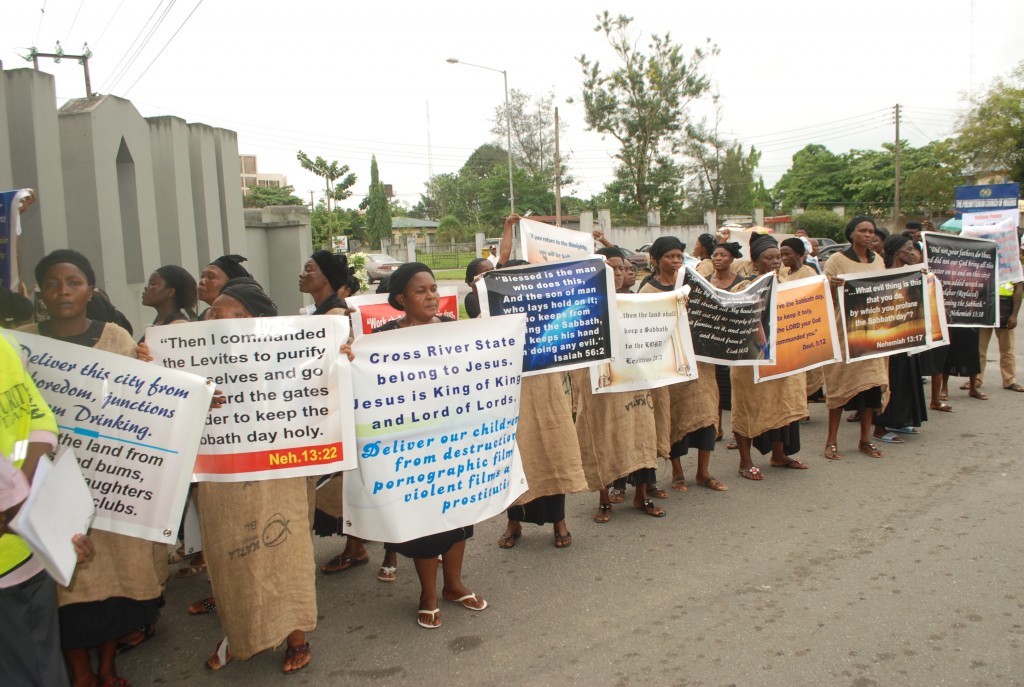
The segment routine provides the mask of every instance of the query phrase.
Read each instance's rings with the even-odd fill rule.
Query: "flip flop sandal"
[[[826,459],[833,460],[840,460],[841,458],[837,444],[833,443],[828,443],[825,447],[824,456]]]
[[[431,610],[417,610],[417,624],[421,627],[432,630],[437,629],[441,626],[440,622],[434,622],[440,612],[438,608]],[[420,616],[429,616],[429,622],[424,622]]]
[[[903,439],[899,435],[892,432],[888,432],[883,435],[874,437],[875,439],[886,443],[899,444],[905,443]]]
[[[357,566],[368,564],[369,560],[369,555],[365,558],[357,558],[340,554],[333,558],[320,568],[321,573],[325,575],[329,575],[343,572]]]
[[[668,495],[666,491],[655,486],[653,487],[648,487],[648,495],[654,498],[663,499],[667,499]]]
[[[211,614],[217,612],[217,607],[215,601],[215,597],[211,596],[197,601],[192,604],[188,607],[188,613],[191,615],[198,615]]]
[[[206,660],[206,667],[212,671],[218,671],[231,662],[233,658],[228,651],[228,640],[225,636],[218,644],[214,653]]]
[[[385,583],[393,583],[397,578],[397,566],[380,566],[377,577],[378,581]]]
[[[625,490],[621,489],[614,488],[609,491],[609,499],[610,503],[614,504],[623,502],[625,498]]]
[[[860,421],[860,412],[855,412],[847,417],[845,421],[852,423]]]
[[[653,500],[649,499],[644,500],[640,506],[634,506],[637,510],[650,516],[658,518],[666,516],[666,512],[662,509],[654,504]]]
[[[596,523],[603,524],[608,523],[610,519],[610,515],[612,508],[611,504],[599,504],[599,511],[593,515],[592,518]]]
[[[488,606],[487,600],[482,599],[478,599],[474,592],[458,598],[448,601],[462,605],[465,609],[478,612],[485,610]],[[471,600],[480,604],[482,604],[478,606],[467,603]]]
[[[502,534],[499,538],[498,543],[499,548],[506,549],[510,549],[515,546],[522,535],[521,531],[511,535]]]
[[[560,549],[569,547],[572,543],[572,538],[571,533],[567,531],[565,535],[562,535],[556,532],[554,535],[554,547]]]
[[[125,653],[154,637],[156,632],[155,625],[146,625],[120,639],[117,644],[116,651],[118,655]]]
[[[728,450],[734,450],[738,449],[738,445],[735,441],[731,441],[726,444],[727,451]]]
[[[808,465],[799,460],[794,458],[790,458],[788,462],[782,465],[776,465],[772,464],[771,467],[802,470],[809,469]]]
[[[706,480],[700,483],[703,486],[714,491],[727,491],[728,487],[723,483],[715,478],[711,477]]]
[[[930,404],[929,409],[938,411],[950,413],[954,412],[953,407],[945,403],[940,403],[938,404]]]
[[[1015,383],[1003,388],[1010,391],[1019,392],[1024,392],[1024,386],[1019,384]]]
[[[688,492],[688,485],[685,478],[678,478],[672,480],[671,487],[670,487],[673,491],[680,492]]]
[[[762,472],[755,466],[745,469],[741,469],[738,471],[738,475],[752,481],[760,481],[764,479]]]
[[[307,660],[299,666],[291,669],[281,668],[285,674],[289,674],[297,672],[307,667],[311,663],[310,650],[310,645],[308,641],[303,644],[296,646],[289,646],[286,650],[285,661],[287,662],[293,658],[305,656]]]
[[[903,427],[886,427],[887,432],[894,432],[902,434],[913,434],[911,435],[921,434],[921,430],[916,427],[908,426]]]
[[[985,401],[989,398],[987,395],[976,389],[973,393],[969,392],[968,396],[975,399]]]
[[[885,456],[873,443],[867,442],[861,442],[858,447],[859,451],[873,458],[881,458]]]
[[[184,579],[198,575],[206,571],[207,568],[205,562],[200,564],[191,565],[178,569],[175,573],[175,579]]]

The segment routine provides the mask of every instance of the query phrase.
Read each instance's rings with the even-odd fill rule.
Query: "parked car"
[[[834,245],[838,244],[836,241],[830,238],[826,238],[822,237],[822,238],[815,237],[815,240],[818,241],[819,249]]]
[[[626,259],[630,262],[639,270],[650,270],[650,258],[649,253],[633,251],[627,248],[619,247],[626,254]]]
[[[844,243],[840,244],[834,243],[831,245],[820,247],[817,257],[819,264],[823,267],[828,258],[832,255],[838,252],[842,252],[846,250],[850,247],[850,243]]]
[[[394,270],[403,264],[403,263],[386,254],[367,254],[365,265],[369,283],[372,284],[386,276],[390,276]]]

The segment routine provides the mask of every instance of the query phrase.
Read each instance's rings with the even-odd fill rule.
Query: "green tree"
[[[297,159],[303,168],[324,179],[325,189],[326,209],[331,210],[331,200],[338,201],[345,200],[351,196],[351,188],[356,182],[357,178],[355,174],[351,173],[348,165],[341,165],[336,161],[328,162],[323,158],[319,156],[312,160],[307,154],[300,150],[297,154]]]
[[[797,207],[808,208],[827,208],[846,203],[845,191],[849,177],[848,159],[841,155],[836,155],[820,144],[809,144],[794,154],[790,168],[776,183],[772,192],[781,211],[787,214]]]
[[[384,185],[380,182],[377,162],[374,155],[371,159],[371,177],[366,214],[367,233],[371,241],[377,245],[382,238],[390,237],[392,221],[389,204],[386,195]]]
[[[290,186],[279,187],[257,186],[249,187],[243,198],[243,208],[258,208],[277,205],[305,205],[304,200],[294,195],[294,187]]]
[[[846,220],[830,210],[818,208],[812,208],[794,217],[792,224],[793,230],[802,229],[806,231],[809,236],[821,238],[831,238],[839,242],[845,242],[844,231]]]
[[[1006,172],[1011,180],[1024,183],[1024,61],[1020,61],[1008,78],[997,78],[983,94],[971,100],[970,108],[961,118],[958,124],[959,135],[957,145],[960,152],[970,163],[974,170],[980,172]]]
[[[753,146],[747,151],[740,142],[728,140],[720,135],[721,112],[716,99],[714,120],[710,125],[706,119],[699,124],[688,126],[683,151],[687,159],[684,169],[689,175],[686,194],[689,205],[699,208],[702,212],[709,209],[730,213],[750,213],[754,207],[773,207],[770,196],[765,189],[763,181],[756,173],[761,154]]]
[[[511,89],[508,105],[502,104],[496,108],[492,133],[502,145],[508,140],[509,123],[511,119],[511,141],[514,166],[525,169],[531,175],[541,175],[553,187],[555,179],[555,154],[554,93],[534,97],[522,91]],[[563,159],[560,166],[561,184],[565,187],[574,181],[569,175],[564,153],[560,153]],[[563,120],[559,125],[559,130],[564,131],[566,126]]]
[[[626,206],[632,205],[642,214],[679,198],[679,169],[670,156],[678,152],[688,119],[688,104],[708,92],[710,80],[701,70],[706,56],[717,54],[718,49],[708,41],[705,47],[695,49],[688,59],[684,56],[682,47],[672,41],[670,35],[652,34],[648,54],[636,47],[636,40],[630,29],[632,18],[622,15],[613,18],[606,10],[598,19],[595,31],[604,34],[620,63],[618,67],[605,72],[599,63],[582,54],[576,58],[583,71],[582,95],[588,129],[613,137],[621,145],[617,157],[620,163],[613,189]]]

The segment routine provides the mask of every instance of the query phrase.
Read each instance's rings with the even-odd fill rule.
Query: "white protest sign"
[[[1000,283],[1024,281],[1024,270],[1021,263],[1020,254],[1020,244],[1017,236],[1016,219],[1009,220],[1005,219],[989,224],[969,224],[968,219],[976,215],[1000,214],[998,213],[965,213],[963,216],[964,222],[961,236],[985,239],[996,241],[999,265],[998,270]]]
[[[570,260],[582,260],[590,257],[594,252],[594,239],[589,233],[567,229],[524,218],[519,221],[522,250],[526,261],[532,264]]]
[[[359,468],[345,477],[343,507],[347,533],[371,541],[400,542],[477,523],[501,513],[528,488],[516,443],[526,316],[519,314],[506,316],[404,328],[363,337],[353,342],[352,378]]]
[[[665,293],[616,294],[617,324],[620,333],[617,350],[611,362],[593,366],[589,369],[593,393],[605,393],[656,388],[697,379],[697,369],[686,311],[681,302],[682,294],[682,290]]]
[[[337,376],[348,364],[339,360],[340,345],[349,339],[348,317],[324,315],[233,319],[192,323],[185,327],[150,328],[146,339],[155,361],[169,368],[184,369],[209,378],[226,397],[226,405],[207,414],[195,468],[195,480],[229,482],[326,474],[355,467],[343,446],[353,446],[351,415],[342,413]]]
[[[128,357],[23,332],[12,332],[28,355],[28,369],[42,395],[53,411],[60,431],[59,444],[74,449],[82,471],[92,491],[97,511],[93,526],[102,530],[171,544],[175,541],[197,450],[213,390],[204,378],[186,372],[169,370]]]

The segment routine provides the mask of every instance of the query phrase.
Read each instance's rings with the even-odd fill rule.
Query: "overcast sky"
[[[914,146],[948,135],[972,81],[977,90],[1024,59],[1024,3],[1005,0],[933,0],[927,3],[866,0],[857,3],[734,0],[730,2],[536,2],[392,2],[169,0],[23,0],[7,4],[0,28],[0,56],[7,70],[31,65],[20,58],[30,45],[49,53],[58,39],[69,54],[90,43],[93,91],[128,97],[144,116],[169,115],[238,131],[240,152],[257,154],[260,172],[284,173],[302,197],[321,187],[318,179],[297,166],[296,150],[349,164],[359,178],[352,206],[365,194],[371,154],[376,154],[383,182],[392,184],[397,198],[413,206],[429,174],[456,171],[476,147],[490,141],[494,108],[503,102],[502,75],[445,61],[448,56],[508,72],[509,87],[535,94],[554,92],[566,130],[561,141],[580,197],[600,193],[615,167],[615,143],[586,130],[580,101],[581,73],[575,58],[584,53],[609,66],[616,64],[602,35],[594,33],[595,15],[603,10],[632,15],[638,41],[645,46],[650,33],[668,33],[688,51],[710,37],[722,52],[705,64],[721,96],[725,129],[732,136],[763,151],[760,171],[771,186],[788,167],[792,153],[809,143],[822,143],[838,153],[853,148],[877,148],[894,137],[892,107],[899,101],[904,111],[902,135]],[[58,65],[43,61],[43,69],[55,74],[59,101],[84,95],[81,67],[67,59]]]

